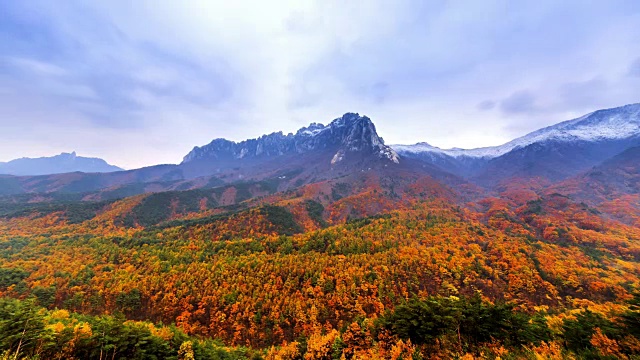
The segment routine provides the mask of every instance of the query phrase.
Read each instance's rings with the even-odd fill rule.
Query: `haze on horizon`
[[[370,116],[387,144],[426,142],[436,146],[469,148],[498,145],[537,129],[599,109],[640,102],[640,1],[506,1],[462,2],[403,0],[399,1],[239,1],[231,3],[220,1],[57,1],[31,0],[0,3],[0,161],[77,151],[79,155],[100,157],[123,168],[179,162],[190,149],[221,137],[238,141],[277,131],[292,132],[312,122],[326,123],[348,111]]]

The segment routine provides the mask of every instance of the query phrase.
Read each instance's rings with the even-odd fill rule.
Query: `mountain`
[[[453,148],[449,149],[442,149],[432,146],[425,142],[418,143],[414,145],[390,145],[400,153],[431,153],[445,155],[456,158],[462,157],[491,159],[499,157],[519,148],[524,148],[532,144],[541,143],[550,141],[559,142],[574,142],[578,141],[597,142],[612,140],[621,140],[640,136],[640,103],[632,104],[616,108],[599,110],[585,115],[576,119],[566,121],[547,127],[538,130],[499,146],[470,149]]]
[[[440,149],[423,142],[413,145],[395,145],[391,146],[402,156],[417,159],[450,169],[454,173],[473,179],[480,183],[488,184],[515,177],[538,177],[559,180],[569,177],[587,169],[621,152],[630,147],[640,145],[640,103],[615,108],[595,111],[587,115],[538,130],[499,146],[474,149]]]
[[[217,139],[202,147],[196,147],[187,155],[179,166],[185,177],[190,178],[213,175],[227,182],[263,179],[277,177],[283,177],[296,186],[314,181],[333,178],[346,175],[355,171],[371,169],[388,166],[399,166],[400,162],[399,156],[389,147],[385,145],[383,140],[377,133],[374,125],[368,117],[353,113],[348,113],[334,120],[328,125],[314,123],[299,130],[294,134],[273,133],[259,138],[246,140],[238,143],[224,139]]]
[[[304,154],[312,152],[325,152],[333,154],[328,160],[333,165],[346,160],[354,155],[359,156],[364,155],[399,163],[399,158],[396,152],[388,146],[385,145],[383,140],[377,133],[374,125],[368,117],[353,113],[346,113],[341,117],[334,120],[327,126],[314,122],[310,126],[299,129],[295,134],[284,135],[281,131],[254,139],[246,140],[238,143],[224,139],[215,139],[209,144],[202,147],[196,147],[184,157],[183,164],[204,160],[221,162],[226,161],[237,162],[248,159],[266,159],[291,154]]]
[[[360,171],[378,171],[385,167],[411,168],[413,161],[403,164],[395,151],[388,147],[377,133],[374,124],[368,117],[353,113],[347,113],[327,125],[314,123],[299,130],[294,134],[285,135],[280,132],[236,143],[225,139],[216,139],[207,145],[194,148],[179,165],[159,165],[139,169],[102,174],[82,174],[78,173],[30,177],[0,177],[0,183],[4,184],[0,194],[7,195],[26,193],[105,193],[96,198],[133,195],[148,192],[196,189],[242,182],[268,181],[277,185],[278,190],[289,189],[313,182],[336,178]],[[450,176],[438,168],[418,164],[419,172],[433,172],[442,178]]]
[[[203,146],[197,146],[177,165],[158,165],[135,170],[106,173],[73,173],[37,176],[0,176],[0,195],[33,194],[84,194],[83,198],[92,200],[115,198],[150,192],[175,191],[215,187],[229,184],[267,182],[274,191],[290,190],[304,185],[351,175],[358,172],[400,171],[430,177],[450,186],[465,184],[465,191],[478,194],[469,183],[490,188],[517,179],[539,179],[545,182],[556,182],[575,176],[631,147],[640,146],[640,104],[592,112],[582,117],[539,130],[498,147],[467,150],[459,149],[442,150],[426,144],[386,146],[370,118],[354,113],[347,113],[326,125],[315,123],[289,134],[278,132],[239,142],[218,138]],[[60,158],[84,159],[71,154],[62,154]],[[39,166],[40,171],[50,171],[44,166]]]
[[[108,164],[105,160],[98,158],[90,158],[78,156],[75,151],[71,153],[62,153],[58,155],[50,157],[30,158],[23,158],[17,159],[7,162],[0,162],[0,174],[16,175],[20,176],[31,175],[38,175],[57,174],[74,172],[97,173],[102,173],[118,171],[122,171],[124,169]]]

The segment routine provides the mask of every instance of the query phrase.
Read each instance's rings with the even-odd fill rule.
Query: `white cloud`
[[[639,56],[635,44],[640,43],[639,7],[632,0],[586,5],[579,1],[474,2],[418,1],[171,1],[41,2],[14,6],[31,6],[31,22],[55,41],[25,43],[18,35],[0,56],[13,59],[12,72],[0,73],[0,90],[11,94],[0,99],[0,137],[0,161],[22,156],[76,150],[81,154],[103,156],[117,165],[130,167],[179,161],[190,148],[220,137],[240,140],[279,130],[290,132],[313,121],[325,123],[349,110],[370,116],[387,143],[429,142],[440,147],[470,147],[495,145],[531,130],[599,108],[636,102],[637,77],[628,76],[631,65]],[[503,111],[505,102],[517,111]]]

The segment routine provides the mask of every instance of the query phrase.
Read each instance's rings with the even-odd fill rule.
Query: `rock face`
[[[395,151],[384,144],[383,140],[377,133],[374,125],[368,117],[353,113],[346,113],[341,117],[334,120],[328,125],[313,123],[307,127],[301,128],[294,134],[285,135],[281,132],[274,133],[255,139],[246,140],[238,143],[224,139],[215,139],[210,144],[200,147],[196,147],[184,157],[183,164],[202,160],[232,160],[270,158],[288,154],[302,154],[312,152],[322,152],[329,151],[333,155],[327,160],[334,164],[338,163],[352,154],[369,155],[399,164],[399,157]]]
[[[75,152],[70,153],[62,153],[58,155],[50,157],[32,158],[21,158],[4,163],[0,163],[0,174],[24,176],[31,175],[42,175],[68,173],[72,172],[101,173],[119,171],[124,170],[116,166],[111,165],[99,158],[90,158],[77,156]]]

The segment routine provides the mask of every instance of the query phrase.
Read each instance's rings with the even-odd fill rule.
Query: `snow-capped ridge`
[[[532,144],[548,141],[557,141],[561,142],[580,141],[596,142],[601,141],[623,139],[640,136],[640,104],[631,104],[622,107],[598,110],[575,119],[562,122],[530,133],[524,136],[498,146],[469,149],[452,148],[448,149],[442,149],[423,142],[412,145],[390,145],[399,153],[410,153],[414,154],[429,153],[448,155],[456,158],[460,157],[481,158],[489,159],[501,156],[515,149],[525,147]]]

